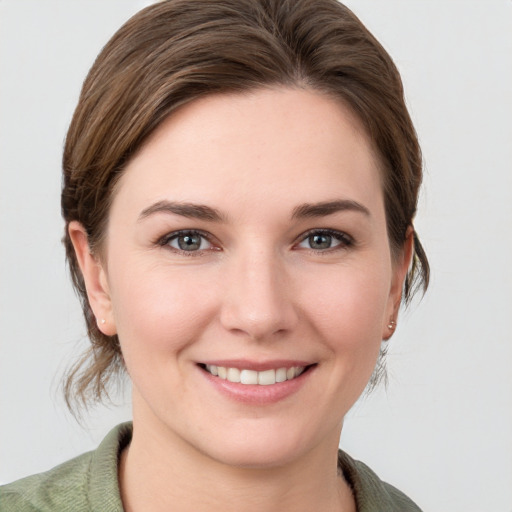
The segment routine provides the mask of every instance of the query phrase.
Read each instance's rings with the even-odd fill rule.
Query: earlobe
[[[112,305],[106,272],[97,256],[92,253],[89,246],[87,233],[82,225],[76,221],[69,222],[68,230],[83,277],[90,306],[95,316],[98,327],[101,332],[108,336],[112,336],[116,334],[116,329],[112,311]]]
[[[398,310],[402,297],[402,292],[404,285],[405,279],[410,268],[414,251],[414,230],[413,226],[409,226],[406,232],[405,241],[399,259],[396,264],[395,275],[396,283],[393,285],[397,288],[396,292],[398,296],[395,304]]]
[[[406,232],[405,241],[400,254],[397,260],[393,265],[393,274],[388,305],[388,310],[383,331],[382,339],[387,341],[393,334],[397,325],[398,313],[401,305],[403,288],[406,276],[411,264],[414,248],[414,228],[410,225]]]

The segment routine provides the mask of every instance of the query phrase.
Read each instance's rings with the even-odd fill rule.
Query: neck
[[[288,463],[275,467],[256,468],[234,467],[213,459],[204,453],[200,453],[187,443],[171,433],[148,427],[145,423],[139,424],[134,416],[134,431],[131,445],[122,452],[119,476],[122,500],[126,512],[137,512],[141,511],[156,512],[171,510],[178,512],[222,510],[226,512],[253,512],[264,510],[270,512],[286,510],[305,511],[317,510],[343,512],[355,512],[353,496],[348,485],[337,473],[337,443],[328,443]]]

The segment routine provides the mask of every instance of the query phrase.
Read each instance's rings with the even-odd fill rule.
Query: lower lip
[[[265,405],[275,403],[285,399],[294,394],[309,380],[310,376],[314,371],[316,367],[311,367],[299,376],[293,379],[278,383],[267,385],[249,385],[231,382],[227,380],[214,376],[202,368],[198,368],[211,385],[212,385],[222,394],[235,401],[242,403],[258,405]]]

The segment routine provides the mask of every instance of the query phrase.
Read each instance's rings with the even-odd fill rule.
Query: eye
[[[298,247],[318,251],[324,251],[337,248],[345,248],[353,244],[351,237],[344,233],[334,230],[313,230],[306,234],[302,239],[298,245]]]
[[[212,249],[213,245],[209,240],[207,235],[199,231],[189,230],[182,230],[182,231],[171,233],[162,238],[158,243],[163,246],[168,246],[178,251],[189,252],[195,252]]]

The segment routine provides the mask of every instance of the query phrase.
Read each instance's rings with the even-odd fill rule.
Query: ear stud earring
[[[101,321],[100,319],[101,324],[105,324],[106,322],[106,320],[102,318]]]
[[[390,320],[390,321],[387,327],[389,328],[387,329],[394,330],[396,327],[396,322],[394,320]]]

